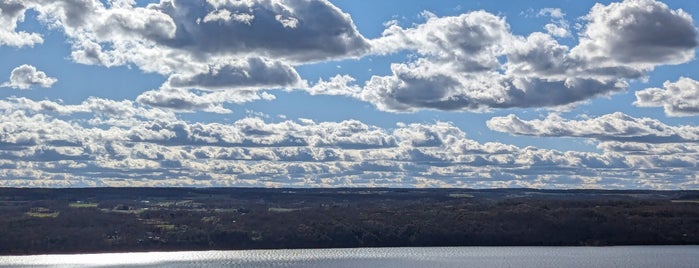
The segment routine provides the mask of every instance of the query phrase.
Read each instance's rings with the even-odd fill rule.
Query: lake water
[[[624,246],[622,247],[450,247],[418,248],[377,248],[331,249],[267,250],[160,252],[140,253],[12,256],[0,256],[0,267],[398,267],[402,268],[419,267],[566,267],[574,268],[581,267],[699,267],[699,246]]]

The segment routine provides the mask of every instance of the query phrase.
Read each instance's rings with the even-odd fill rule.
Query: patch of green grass
[[[285,213],[286,212],[292,212],[302,210],[298,208],[285,208],[271,207],[273,208],[268,208],[268,211],[271,212]]]
[[[694,203],[699,204],[699,200],[671,200],[672,203]]]
[[[201,218],[201,221],[204,223],[216,224],[220,222],[220,218],[216,216],[206,216]]]
[[[173,224],[158,224],[160,225],[155,225],[155,227],[165,230],[170,231],[174,230],[177,227]]]
[[[139,209],[120,210],[114,209],[100,209],[101,212],[106,213],[112,213],[131,214],[139,214],[148,210],[145,208],[141,208]]]
[[[454,198],[473,198],[474,196],[470,194],[460,193],[452,193],[447,196]]]
[[[26,212],[25,214],[28,216],[32,217],[41,218],[55,218],[59,216],[60,212]]]
[[[98,203],[89,203],[79,202],[69,203],[69,207],[74,208],[96,208],[98,205]]]

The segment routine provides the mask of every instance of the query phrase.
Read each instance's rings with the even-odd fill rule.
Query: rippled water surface
[[[399,267],[403,268],[414,267],[574,267],[699,267],[699,246],[632,246],[630,247],[459,247],[437,248],[376,248],[330,249],[270,250],[162,252],[137,253],[93,254],[59,255],[5,256],[0,257],[0,267]]]

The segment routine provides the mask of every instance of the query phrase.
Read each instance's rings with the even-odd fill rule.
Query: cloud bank
[[[177,98],[177,92],[169,89],[178,88],[182,91],[217,91],[224,90],[249,95],[249,91],[268,88],[301,87],[305,85],[293,66],[327,60],[359,57],[369,50],[369,43],[357,30],[349,16],[329,2],[323,0],[301,1],[191,1],[165,0],[141,7],[130,1],[110,1],[108,6],[97,0],[69,1],[29,0],[20,2],[6,1],[1,4],[0,45],[31,46],[44,41],[39,34],[16,31],[17,23],[22,21],[27,10],[36,10],[40,21],[52,28],[61,30],[71,44],[71,59],[78,63],[110,67],[115,66],[134,65],[146,72],[158,73],[169,77],[158,94],[176,93],[171,98]]]
[[[629,79],[640,79],[657,66],[685,63],[694,58],[694,51],[697,44],[697,31],[691,16],[682,10],[673,10],[663,3],[651,0],[629,0],[608,5],[596,4],[583,19],[585,24],[579,35],[579,43],[573,47],[560,44],[556,38],[567,35],[551,27],[563,27],[564,21],[549,27],[548,33],[534,32],[527,36],[514,35],[504,18],[484,11],[475,11],[456,16],[440,17],[427,13],[427,22],[405,29],[392,23],[380,37],[371,41],[373,54],[389,54],[401,51],[411,51],[417,55],[417,59],[403,63],[391,64],[391,76],[374,76],[364,83],[361,92],[349,90],[344,94],[372,103],[381,111],[412,112],[425,109],[482,111],[494,108],[558,107],[571,105],[625,90]],[[320,90],[312,88],[313,93],[326,92],[341,93],[336,89]],[[546,14],[560,18],[564,15],[549,9]],[[339,87],[349,89],[361,85],[351,84]]]
[[[39,33],[30,33],[23,31],[18,31],[16,30],[18,22],[24,21],[25,17],[25,12],[28,8],[23,3],[23,1],[4,1],[0,3],[0,46],[4,45],[18,47],[32,46],[43,43],[43,39]]]
[[[110,2],[108,6],[96,0],[75,2],[63,1],[32,0],[2,4],[4,27],[0,33],[9,36],[5,45],[26,46],[40,42],[41,35],[16,31],[17,22],[21,22],[27,10],[32,9],[45,24],[62,30],[72,45],[71,58],[78,63],[108,66],[134,65],[146,72],[161,73],[169,78],[161,87],[142,96],[143,103],[164,107],[174,107],[223,111],[220,107],[223,103],[196,105],[156,102],[155,92],[163,99],[177,99],[184,94],[201,96],[201,91],[232,91],[243,95],[232,99],[250,99],[250,91],[280,88],[298,88],[317,94],[347,95],[373,104],[380,110],[394,112],[413,112],[426,109],[453,111],[481,111],[500,108],[566,107],[625,90],[630,79],[640,79],[657,66],[679,64],[693,59],[697,40],[697,30],[691,15],[681,10],[673,10],[664,3],[653,0],[631,0],[605,5],[596,3],[583,18],[578,44],[572,47],[559,43],[557,39],[569,36],[569,27],[561,9],[542,9],[538,15],[551,17],[551,23],[544,27],[548,32],[534,32],[526,36],[513,34],[505,18],[485,11],[474,11],[455,16],[440,17],[424,11],[425,22],[406,29],[392,22],[378,39],[367,40],[357,30],[350,16],[328,1],[191,1],[165,0],[142,7],[128,1]],[[390,64],[391,75],[374,76],[360,84],[321,84],[308,86],[293,66],[331,60],[390,54],[409,50],[417,56],[413,60]],[[23,34],[25,43],[13,41]]]
[[[675,117],[684,116],[691,116],[699,114],[699,82],[690,78],[685,77],[681,77],[678,81],[674,82],[667,81],[663,84],[663,88],[650,88],[635,92],[636,98],[634,105],[641,107],[663,107],[664,111],[666,115]]]
[[[597,149],[593,152],[545,149],[531,146],[474,140],[453,123],[440,121],[379,126],[352,119],[323,123],[305,118],[276,120],[247,117],[222,124],[185,121],[182,112],[232,113],[229,104],[275,99],[274,90],[301,90],[313,95],[347,96],[367,102],[384,112],[417,112],[425,110],[481,112],[496,109],[539,108],[560,109],[627,90],[632,81],[642,81],[659,66],[684,64],[694,59],[698,33],[691,15],[655,0],[633,0],[593,6],[577,27],[571,27],[560,9],[541,9],[537,15],[551,18],[539,33],[515,34],[504,16],[481,11],[441,17],[423,11],[424,22],[405,27],[389,22],[380,37],[368,40],[358,30],[350,16],[326,0],[179,1],[165,0],[139,7],[134,1],[60,0],[30,0],[0,2],[0,45],[24,49],[42,44],[44,36],[17,28],[30,13],[48,28],[63,33],[70,47],[69,59],[76,63],[106,67],[133,66],[143,72],[161,74],[164,81],[158,88],[141,89],[132,100],[113,100],[95,97],[70,101],[8,97],[0,101],[0,186],[56,187],[61,186],[243,186],[289,187],[370,186],[420,187],[649,188],[695,188],[699,186],[699,127],[670,125],[653,118],[635,117],[619,112],[592,118],[566,119],[555,113],[542,119],[526,120],[516,114],[494,117],[485,123],[490,130],[514,135],[587,139]],[[685,77],[673,82],[635,92],[637,107],[663,107],[668,116],[697,115],[697,81]],[[389,72],[358,81],[354,76],[339,74],[310,84],[295,70],[299,66],[339,60],[403,55],[407,58],[391,63]],[[15,68],[4,86],[20,89],[52,86],[58,80],[28,64]]]
[[[693,126],[669,126],[655,119],[647,118],[635,118],[619,112],[585,120],[567,120],[556,114],[551,114],[542,120],[522,120],[513,114],[503,117],[495,117],[485,122],[491,130],[518,135],[549,137],[576,137],[591,138],[599,140],[634,141],[650,143],[685,142],[699,142],[699,127]]]
[[[0,127],[5,130],[0,137],[0,174],[3,186],[130,186],[139,185],[162,186],[186,185],[213,186],[390,186],[415,187],[545,187],[640,188],[675,188],[694,187],[697,183],[696,172],[699,153],[695,145],[676,148],[673,154],[630,153],[632,145],[653,147],[658,145],[640,142],[640,137],[661,133],[678,136],[679,128],[656,126],[653,133],[634,134],[635,125],[614,132],[626,133],[631,139],[619,141],[613,140],[600,143],[601,153],[565,151],[516,146],[495,142],[482,143],[468,138],[464,131],[447,122],[399,124],[389,130],[354,120],[335,122],[316,122],[306,119],[271,122],[250,116],[230,123],[192,123],[176,119],[174,114],[166,110],[141,106],[134,102],[90,98],[79,104],[67,105],[50,101],[34,101],[24,98],[11,98],[0,102]],[[596,134],[583,133],[569,136],[600,136]],[[81,115],[82,120],[72,119],[72,115]],[[570,132],[577,131],[571,121]]]

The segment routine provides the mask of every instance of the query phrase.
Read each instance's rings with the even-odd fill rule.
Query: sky
[[[699,64],[695,58],[699,39],[695,17],[699,12],[699,1],[642,0],[608,1],[437,1],[403,0],[362,1],[346,0],[171,0],[149,1],[117,0],[0,0],[0,187],[192,186],[197,187],[405,187],[662,189],[699,189]]]

